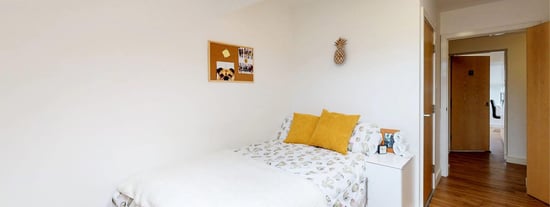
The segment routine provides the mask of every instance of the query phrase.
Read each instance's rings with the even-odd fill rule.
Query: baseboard
[[[527,165],[527,163],[526,158],[520,158],[508,156],[506,156],[505,159],[507,163],[518,164],[523,165]]]
[[[433,189],[435,189],[440,181],[442,176],[441,173],[441,169],[438,169],[435,174],[435,185],[434,183],[435,188]]]
[[[490,151],[484,150],[451,150],[451,152],[488,152]]]
[[[449,175],[450,167],[449,163],[448,165],[440,168],[441,172],[441,176],[444,177],[448,177]]]

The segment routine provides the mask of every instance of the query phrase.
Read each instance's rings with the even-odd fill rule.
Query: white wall
[[[442,115],[441,120],[441,141],[440,145],[441,149],[441,160],[442,176],[448,176],[448,155],[449,145],[448,110],[449,102],[448,91],[449,81],[448,40],[455,39],[465,38],[506,31],[512,31],[529,27],[548,20],[549,16],[549,0],[527,0],[523,1],[509,0],[503,0],[491,3],[444,12],[440,13],[441,35],[441,89],[443,92],[441,98],[442,103],[441,108]]]
[[[191,0],[181,1],[78,1],[60,0],[7,1],[0,2],[0,63],[0,197],[1,205],[13,207],[32,206],[62,207],[67,206],[106,206],[116,185],[131,174],[222,148],[231,148],[269,138],[282,119],[290,110],[287,86],[291,66],[288,62],[291,45],[290,11],[286,6],[268,2],[247,8],[254,0],[245,0],[228,2]],[[208,39],[255,47],[256,82],[252,84],[207,83],[207,43]]]
[[[424,15],[429,21],[432,25],[434,28],[439,28],[439,12],[437,2],[436,0],[420,0],[420,3],[424,10]],[[439,32],[438,29],[436,29],[436,32]]]
[[[341,1],[319,0],[319,1],[296,8],[293,14],[294,47],[293,51],[294,85],[293,111],[319,114],[323,108],[337,112],[362,114],[365,121],[377,123],[383,127],[401,129],[409,143],[414,154],[415,178],[414,182],[417,189],[414,189],[415,206],[420,206],[419,196],[421,191],[420,178],[420,143],[421,98],[420,87],[421,83],[420,56],[420,31],[422,20],[419,1],[404,0],[388,1],[343,0]],[[344,65],[337,65],[332,61],[335,49],[334,42],[340,37],[348,39],[346,50],[347,57]]]

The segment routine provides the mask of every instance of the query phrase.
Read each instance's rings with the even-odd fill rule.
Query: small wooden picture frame
[[[387,152],[390,153],[394,153],[393,147],[394,141],[395,143],[394,137],[393,137],[395,133],[401,131],[396,129],[391,129],[381,128],[380,130],[382,137],[381,145],[383,145],[387,147]]]

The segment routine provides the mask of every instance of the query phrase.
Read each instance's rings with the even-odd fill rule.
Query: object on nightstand
[[[401,137],[401,133],[400,132],[396,132],[393,136],[394,143],[393,144],[393,150],[396,155],[403,156],[410,156],[410,154],[408,151],[408,145],[405,140]]]
[[[395,129],[381,128],[380,130],[382,137],[382,144],[385,145],[386,145],[387,149],[386,148],[387,153],[394,153],[393,146],[395,142],[394,139],[394,135],[400,131],[401,130]]]
[[[386,154],[387,152],[387,146],[385,145],[380,145],[379,144],[378,149],[379,154]]]

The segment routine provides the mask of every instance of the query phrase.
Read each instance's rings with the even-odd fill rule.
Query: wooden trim
[[[550,65],[549,61],[550,39],[550,26],[548,22],[528,29],[527,34],[527,164],[527,193],[532,196],[545,202],[550,204],[550,188],[548,184],[550,181],[550,134],[550,111]]]

